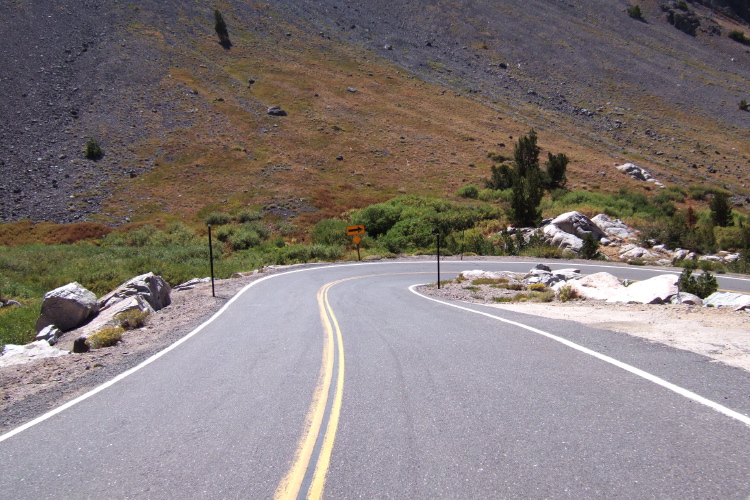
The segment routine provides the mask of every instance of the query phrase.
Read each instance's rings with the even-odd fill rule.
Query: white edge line
[[[415,288],[424,285],[417,284],[409,287],[410,291],[420,297],[441,304],[484,316],[522,328],[546,337],[605,362],[611,364],[696,402],[704,405],[716,411],[750,426],[750,417],[744,415],[686,389],[669,382],[657,376],[628,364],[585,347],[563,338],[536,328],[500,317],[492,314],[436,299],[417,292]]]
[[[247,285],[231,298],[228,302],[206,321],[189,333],[164,349],[135,366],[118,375],[88,392],[0,436],[0,443],[54,416],[104,390],[153,362],[197,334],[217,318],[236,300],[245,292],[252,287],[268,279],[294,273],[341,267],[394,264],[433,264],[432,260],[419,261],[385,262],[363,262],[327,265],[292,270],[263,277]],[[647,375],[664,383],[659,384],[678,392],[682,391],[693,396],[686,396],[713,408],[732,417],[737,418],[750,426],[750,418],[744,416],[720,405],[640,370],[636,368],[590,350],[566,340],[536,329],[495,316],[437,300],[420,294],[414,290],[415,285],[409,288],[414,293],[424,298],[443,304],[480,314],[524,328],[546,336],[628,370],[641,376]],[[454,261],[442,261],[446,264],[471,264],[492,263],[521,264],[532,264],[540,260],[524,261],[481,260],[477,261],[468,260]],[[627,268],[623,266],[588,264],[576,264],[580,266],[595,267]],[[659,272],[658,270],[644,269],[650,271]],[[742,278],[724,278],[742,280]]]

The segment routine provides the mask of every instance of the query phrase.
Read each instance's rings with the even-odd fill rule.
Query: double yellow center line
[[[328,291],[335,285],[354,278],[349,278],[325,284],[317,293],[317,301],[325,335],[322,366],[312,403],[307,415],[304,432],[295,456],[294,464],[286,476],[279,485],[274,496],[277,500],[300,499],[318,499],[322,496],[340,415],[343,395],[344,373],[345,364],[343,342],[340,327],[328,299]],[[325,426],[325,433],[320,433]]]
[[[329,283],[320,288],[317,294],[318,306],[324,333],[323,359],[311,406],[306,416],[303,434],[297,449],[292,467],[276,489],[275,500],[307,499],[316,500],[322,497],[341,411],[343,395],[345,361],[342,334],[336,317],[330,305],[328,297],[329,290],[334,286],[347,281],[378,276],[399,275],[430,274],[419,272],[407,272],[403,273],[389,273],[350,277]]]

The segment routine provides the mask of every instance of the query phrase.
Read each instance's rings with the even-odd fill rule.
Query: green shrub
[[[718,290],[718,283],[715,277],[706,271],[702,272],[696,279],[693,275],[694,267],[691,265],[683,269],[678,282],[678,286],[681,292],[691,293],[703,299],[707,297]]]
[[[351,244],[351,238],[347,236],[346,229],[349,225],[348,222],[338,219],[326,219],[315,224],[311,231],[311,239],[314,244],[347,246]],[[369,229],[365,225],[366,230]]]
[[[728,37],[733,40],[743,44],[750,44],[750,38],[748,38],[742,30],[732,30],[728,32]]]
[[[260,212],[252,210],[244,210],[239,212],[237,216],[237,220],[242,223],[253,222],[261,220],[262,216]]]
[[[91,349],[99,349],[113,346],[121,341],[124,330],[120,325],[116,327],[106,327],[98,331],[89,337],[86,342]]]
[[[750,105],[749,105],[747,100],[746,99],[742,99],[739,104],[739,109],[745,111],[746,111],[750,110]]]
[[[257,231],[251,228],[241,227],[233,232],[228,239],[229,246],[234,251],[245,250],[259,246],[263,242],[263,238],[259,235]]]
[[[630,6],[627,8],[627,12],[630,17],[639,20],[643,20],[643,14],[640,5],[633,5],[635,6]]]
[[[479,194],[479,189],[474,185],[470,184],[459,188],[456,192],[456,196],[460,197],[473,199],[477,199]]]
[[[148,310],[144,311],[139,309],[134,309],[117,314],[114,319],[118,321],[124,330],[132,330],[142,328],[145,324],[147,319],[150,314]]]
[[[483,189],[478,192],[477,200],[478,199],[485,202],[495,201],[500,199],[502,195],[502,191],[498,190],[490,189]]]
[[[583,239],[583,244],[581,248],[579,253],[580,257],[584,259],[591,260],[596,259],[599,255],[599,243],[595,236],[591,233],[586,233]]]
[[[205,217],[205,223],[214,226],[218,226],[227,224],[231,221],[231,217],[228,214],[220,212],[214,212]]]
[[[545,290],[543,291],[532,292],[530,295],[530,299],[533,301],[546,303],[547,302],[552,302],[556,296],[552,290]]]
[[[540,283],[536,283],[529,285],[528,289],[531,291],[536,292],[542,292],[547,290],[547,288],[544,284]]]
[[[86,145],[84,154],[87,159],[94,160],[98,160],[104,156],[104,152],[97,141],[93,138],[88,140]]]
[[[558,291],[558,297],[560,301],[565,302],[578,298],[578,295],[574,288],[568,285],[561,287]]]

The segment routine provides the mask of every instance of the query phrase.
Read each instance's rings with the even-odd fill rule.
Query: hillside
[[[729,188],[741,204],[748,195],[750,113],[737,109],[741,99],[750,99],[750,48],[725,36],[732,29],[748,30],[744,4],[719,0],[686,3],[700,23],[694,37],[670,25],[660,2],[642,1],[644,22],[629,17],[625,1],[598,0],[474,2],[418,1],[221,1],[214,6],[192,0],[144,1],[126,4],[115,1],[15,0],[0,4],[0,34],[7,42],[0,51],[0,117],[0,222],[29,219],[62,222],[90,220],[112,224],[180,218],[191,222],[214,210],[262,209],[268,218],[302,225],[402,193],[450,196],[464,183],[480,183],[488,174],[488,150],[511,154],[514,139],[535,127],[544,150],[570,155],[569,187],[595,190],[646,189],[613,169],[614,164],[637,161],[666,184],[707,184]],[[220,9],[229,27],[231,49],[220,47],[213,25],[213,7]],[[98,140],[106,154],[98,161],[85,159],[82,152],[89,137]],[[268,106],[280,106],[288,116],[268,116]]]

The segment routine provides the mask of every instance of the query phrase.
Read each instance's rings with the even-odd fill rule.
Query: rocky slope
[[[737,102],[750,96],[750,48],[726,38],[728,29],[747,29],[745,4],[728,0],[687,2],[701,23],[694,37],[668,23],[661,2],[643,1],[645,23],[631,18],[625,12],[628,2],[603,0],[473,2],[417,1],[228,1],[221,4],[235,47],[225,51],[218,47],[213,30],[213,7],[193,0],[141,1],[130,5],[113,0],[16,0],[0,3],[0,35],[6,42],[0,51],[0,190],[0,222],[26,218],[67,222],[94,218],[111,223],[175,213],[190,217],[223,198],[241,205],[282,205],[281,216],[352,205],[336,204],[347,189],[368,188],[358,204],[414,189],[421,184],[441,195],[451,194],[460,180],[478,177],[466,166],[519,131],[534,125],[544,137],[561,136],[583,164],[572,167],[581,187],[597,188],[594,180],[607,162],[640,161],[666,183],[715,183],[747,195],[750,113],[738,111]],[[333,108],[363,121],[362,108],[346,100],[348,93],[323,95],[335,81],[345,89],[353,83],[384,86],[386,72],[394,85],[365,111],[368,122],[353,130],[330,122]],[[283,130],[265,115],[265,106],[293,101],[298,122]],[[429,166],[440,171],[396,173],[409,158],[395,158],[398,146],[412,158],[434,155]],[[324,159],[367,148],[378,153],[345,166]],[[444,111],[440,88],[477,102]],[[88,138],[98,139],[106,153],[100,161],[85,160],[82,152]],[[362,183],[336,180],[359,175],[375,160],[383,169]],[[434,90],[392,70],[389,62],[439,86]],[[418,117],[401,114],[399,99],[424,105]],[[473,129],[453,140],[456,146],[414,147],[417,140],[444,144],[460,129]],[[409,128],[411,137],[400,131],[387,135],[383,123]],[[436,133],[431,118],[445,127],[456,116],[452,131]],[[322,125],[340,133],[305,136]],[[253,93],[248,91],[248,77],[260,80]],[[291,146],[300,149],[295,158],[287,157]],[[152,173],[139,185],[135,180]]]

